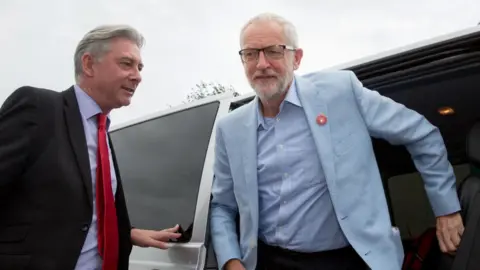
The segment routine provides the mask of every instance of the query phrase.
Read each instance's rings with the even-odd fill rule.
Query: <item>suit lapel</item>
[[[253,221],[258,221],[258,190],[257,167],[257,123],[256,106],[258,106],[258,101],[256,97],[250,104],[244,106],[249,106],[245,112],[244,130],[239,130],[239,134],[243,134],[243,143],[239,144],[242,149],[243,153],[242,157],[244,174],[245,176],[246,186],[250,192],[249,193],[251,197],[249,201]]]
[[[327,89],[315,86],[306,79],[298,76],[296,78],[296,84],[299,98],[304,109],[307,119],[317,150],[329,189],[333,188],[336,177],[334,166],[334,158],[333,149],[330,132],[330,126],[327,119],[327,124],[321,125],[317,124],[316,119],[318,115],[323,114],[328,118],[327,93],[326,92]]]
[[[114,149],[113,143],[111,139],[110,134],[108,134],[108,138],[111,151],[112,159],[114,166],[117,182],[117,188],[115,196],[115,200],[116,210],[119,228],[127,230],[127,235],[129,235],[128,231],[129,232],[132,227],[129,219],[127,207],[121,179],[120,172],[116,158],[116,155]],[[121,241],[125,241],[130,246],[132,245],[130,241],[130,237],[123,237],[121,231],[119,231]]]
[[[84,183],[85,191],[88,197],[88,202],[91,207],[93,207],[92,182],[90,172],[88,152],[82,119],[73,87],[72,87],[62,93],[64,98],[64,109],[66,125],[71,145],[76,158],[77,163],[83,183]]]
[[[114,166],[115,174],[117,182],[117,188],[115,196],[115,198],[117,206],[117,212],[118,212],[120,208],[125,208],[125,209],[121,209],[122,211],[126,211],[125,196],[124,194],[122,181],[121,178],[120,172],[117,161],[116,156],[114,149],[113,142],[112,142],[110,134],[108,134],[108,138],[111,152],[112,160]]]
[[[116,200],[121,199],[124,197],[123,189],[123,185],[122,185],[120,173],[113,145],[110,134],[107,134],[108,138],[111,152],[112,160],[114,166],[115,174],[117,182],[117,190],[115,198]]]

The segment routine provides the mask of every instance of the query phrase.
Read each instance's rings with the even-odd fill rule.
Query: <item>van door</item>
[[[111,131],[111,137],[124,187],[128,210],[132,226],[143,229],[157,230],[171,227],[179,224],[184,231],[182,239],[177,243],[172,243],[168,250],[134,247],[130,259],[130,270],[171,269],[203,269],[205,265],[206,249],[207,221],[213,175],[214,126],[217,116],[228,113],[228,106],[221,106],[221,102],[217,100],[192,105],[125,126]]]

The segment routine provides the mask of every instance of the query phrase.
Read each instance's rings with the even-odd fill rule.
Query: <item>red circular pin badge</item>
[[[317,124],[321,125],[325,125],[327,122],[327,117],[323,114],[321,114],[317,116],[316,120]]]

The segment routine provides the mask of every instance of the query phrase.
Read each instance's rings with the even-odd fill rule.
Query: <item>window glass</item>
[[[196,202],[204,164],[206,153],[219,104],[218,102],[214,102],[156,118],[112,132],[111,137],[115,152],[126,197],[128,210],[132,226],[144,229],[161,229],[180,224],[184,230],[192,226],[196,207]]]

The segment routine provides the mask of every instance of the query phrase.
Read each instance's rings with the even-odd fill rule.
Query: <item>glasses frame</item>
[[[292,46],[287,45],[283,44],[276,44],[278,45],[273,45],[262,48],[249,48],[243,49],[238,52],[243,63],[246,63],[254,61],[258,61],[260,54],[260,52],[263,52],[265,57],[269,59],[277,60],[284,57],[285,53],[285,51],[297,51],[295,50],[297,49]],[[282,48],[282,56],[278,58],[271,58],[265,51],[273,48]],[[246,51],[253,52],[255,52],[255,57],[252,59],[245,60],[245,53]]]

